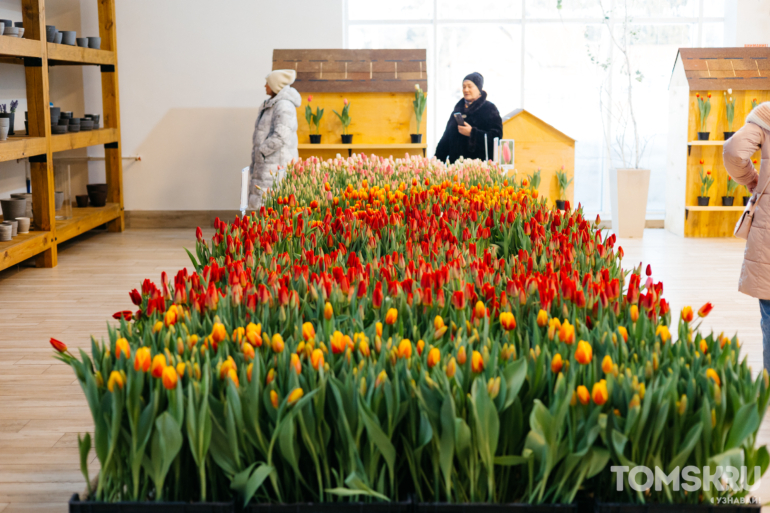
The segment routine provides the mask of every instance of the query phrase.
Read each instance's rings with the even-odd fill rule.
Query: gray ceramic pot
[[[20,217],[16,219],[18,223],[17,233],[23,234],[29,233],[31,221],[30,217]]]
[[[56,38],[56,32],[57,34],[56,27],[54,26],[46,25],[46,41],[50,43],[54,43]]]
[[[87,48],[88,46],[88,38],[77,38],[76,41],[78,47],[82,47]]]
[[[12,226],[0,223],[0,242],[10,241],[12,238]]]
[[[100,49],[101,43],[101,38],[99,37],[88,37],[88,47],[92,49]]]
[[[28,193],[13,193],[10,198],[21,199],[26,199],[26,211],[25,216],[31,218],[33,217],[32,194]]]
[[[57,32],[54,42],[56,44],[61,44],[62,42],[63,36],[61,32]]]
[[[77,34],[75,31],[61,31],[62,39],[61,44],[73,46],[75,45]]]
[[[7,220],[3,221],[3,225],[11,226],[12,230],[12,237],[16,236],[18,232],[18,225],[19,225],[18,221],[14,219],[15,220]]]
[[[2,210],[4,220],[12,220],[18,217],[24,217],[26,213],[26,199],[14,198],[0,200],[0,207]]]

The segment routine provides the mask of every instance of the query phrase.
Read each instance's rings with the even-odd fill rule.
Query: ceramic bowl
[[[73,133],[77,133],[81,131],[81,128],[79,124],[71,124],[66,128],[68,128],[68,132]]]
[[[19,37],[19,28],[11,26],[5,26],[4,30],[3,35],[8,36],[15,37]]]
[[[59,124],[61,125],[58,125],[52,126],[52,134],[59,135],[67,133],[68,129],[68,126]]]

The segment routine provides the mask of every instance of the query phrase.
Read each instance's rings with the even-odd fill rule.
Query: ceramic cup
[[[55,42],[56,34],[56,27],[54,26],[46,25],[46,41],[50,43],[51,43]]]
[[[88,46],[88,38],[77,38],[76,41],[78,47],[82,47],[87,48]]]
[[[24,234],[29,233],[31,219],[28,217],[19,217],[15,219],[18,221],[18,234]]]
[[[9,224],[0,223],[0,242],[6,241],[10,241],[12,238],[12,231],[13,229],[11,225]]]
[[[88,37],[88,47],[92,49],[100,49],[101,42],[101,38],[99,37]]]
[[[18,225],[19,225],[18,221],[14,219],[14,220],[5,221],[4,220],[2,224],[11,226],[12,230],[12,237],[14,237],[17,235]]]
[[[25,30],[23,27],[17,27],[19,31],[18,36],[20,38],[22,38],[24,34]]]
[[[57,32],[55,38],[54,43],[57,44],[62,44],[63,35],[62,32]]]
[[[0,126],[0,141],[4,141],[8,139],[9,126]]]

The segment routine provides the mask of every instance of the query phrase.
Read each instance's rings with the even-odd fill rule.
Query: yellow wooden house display
[[[519,178],[532,174],[540,168],[541,180],[538,193],[546,198],[549,205],[553,205],[554,200],[559,199],[559,189],[556,173],[563,168],[570,180],[574,177],[575,154],[575,140],[524,109],[517,109],[503,117],[503,139],[514,139],[514,166]],[[564,197],[574,208],[574,180],[565,191]]]
[[[735,224],[744,209],[743,198],[749,193],[740,185],[733,194],[734,200],[733,206],[723,206],[722,197],[727,195],[728,177],[722,158],[728,124],[726,113],[726,102],[731,98],[735,101],[732,131],[738,131],[744,124],[753,104],[770,100],[770,48],[748,47],[744,48],[682,48],[678,51],[669,87],[667,172],[666,177],[666,229],[678,235],[688,237],[732,237]],[[699,140],[700,120],[698,96],[708,98],[710,94],[711,110],[705,122],[705,131],[710,133],[707,140]],[[715,180],[708,193],[709,206],[699,206],[697,198],[701,195],[701,169],[705,173],[710,171]],[[759,163],[759,152],[751,158]]]

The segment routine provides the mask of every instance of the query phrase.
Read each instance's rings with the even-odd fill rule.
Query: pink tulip
[[[313,95],[309,95],[308,98],[308,102],[311,102],[313,97],[311,96]]]
[[[511,158],[509,145],[505,142],[502,146],[503,160],[506,164],[510,162],[510,158]]]
[[[347,106],[349,102],[348,101],[347,99],[344,99],[343,102],[345,106]]]

